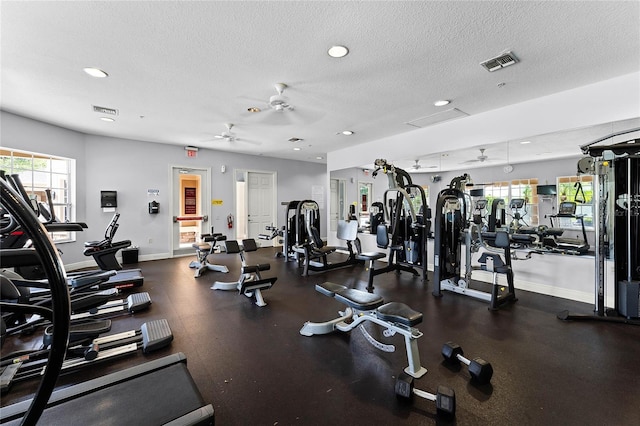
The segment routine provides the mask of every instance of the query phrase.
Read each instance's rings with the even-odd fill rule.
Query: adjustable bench
[[[196,249],[196,254],[197,260],[190,263],[188,267],[197,269],[196,270],[194,277],[197,278],[201,276],[205,271],[210,270],[217,272],[228,273],[228,268],[223,265],[210,264],[207,259],[209,255],[213,253],[216,246],[220,241],[225,241],[227,237],[219,233],[215,233],[211,234],[202,234],[202,242],[192,244],[192,247]]]
[[[244,252],[256,251],[258,248],[254,239],[246,239],[242,241],[242,247],[234,240],[226,241],[226,252],[230,254],[239,253],[242,264],[240,278],[235,282],[224,282],[216,281],[211,287],[211,289],[229,291],[234,290],[238,290],[239,294],[242,294],[250,298],[255,298],[255,304],[262,307],[266,305],[262,295],[262,290],[270,289],[276,281],[278,277],[265,278],[261,278],[260,272],[265,271],[270,269],[270,264],[247,265]]]
[[[367,321],[375,323],[386,329],[382,332],[385,337],[390,337],[398,333],[404,336],[408,365],[404,370],[408,374],[416,378],[423,376],[428,370],[421,366],[417,341],[423,334],[413,326],[422,322],[423,315],[403,303],[395,302],[384,303],[383,297],[363,291],[349,288],[342,285],[329,282],[316,285],[315,290],[348,306],[344,312],[339,312],[339,317],[329,321],[320,323],[306,322],[300,331],[301,335],[308,336],[331,333],[336,330],[348,332]],[[386,352],[393,352],[396,348],[392,345],[384,344],[376,340],[368,333],[364,327],[359,327],[363,334],[368,341],[377,348]]]

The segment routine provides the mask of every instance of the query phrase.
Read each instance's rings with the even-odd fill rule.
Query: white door
[[[337,179],[330,179],[330,232],[337,232],[338,214],[339,209],[338,194],[338,189],[339,183]]]
[[[210,169],[201,169],[186,167],[172,166],[171,208],[172,212],[171,217],[172,252],[173,256],[191,255],[195,253],[193,244],[200,241],[201,235],[211,232],[209,219],[210,211]]]
[[[274,173],[252,172],[247,172],[247,230],[248,238],[253,238],[259,246],[273,246],[273,241],[259,239],[257,235],[267,233],[265,228],[272,225],[277,226],[275,222],[275,210]]]

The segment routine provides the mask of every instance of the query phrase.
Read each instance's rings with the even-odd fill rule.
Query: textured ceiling
[[[639,2],[537,2],[521,1],[437,2],[431,1],[341,2],[300,1],[122,2],[27,2],[1,1],[1,109],[86,133],[163,143],[193,146],[309,161],[325,162],[327,152],[393,135],[417,130],[407,123],[453,108],[471,115],[638,71],[640,67]],[[497,72],[489,73],[478,63],[511,49],[521,62]],[[294,109],[277,113],[266,105],[279,81],[288,85],[284,92]],[[115,123],[101,121],[92,104],[119,110]],[[325,54],[332,44],[344,44],[350,48],[349,56],[337,60]],[[91,65],[109,72],[107,79],[92,79],[81,70]],[[234,123],[235,142],[213,138],[225,130],[224,123]],[[415,156],[426,160],[439,148],[426,147]],[[452,99],[451,105],[439,108],[432,105],[438,99]],[[476,146],[465,154],[468,161],[480,154]],[[351,137],[336,134],[346,128],[355,132]],[[247,107],[260,106],[262,113],[248,113]],[[511,146],[514,159],[518,154],[518,146]],[[292,137],[304,139],[294,144],[288,141]],[[486,148],[492,159],[498,155]]]

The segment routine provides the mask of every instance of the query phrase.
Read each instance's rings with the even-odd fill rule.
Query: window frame
[[[57,219],[61,222],[70,222],[75,220],[75,159],[48,154],[3,147],[0,150],[0,167],[8,174],[18,174],[27,193],[31,197],[35,196],[38,202],[47,203],[45,190],[50,189],[52,193],[52,201]],[[56,232],[49,235],[55,243],[76,242],[76,232]],[[43,160],[46,164],[39,166]]]

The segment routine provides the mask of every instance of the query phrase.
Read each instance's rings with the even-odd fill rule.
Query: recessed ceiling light
[[[316,156],[317,161],[318,160],[320,160],[325,159],[321,156]]]
[[[530,141],[526,140],[528,141],[522,141],[519,143],[524,144],[529,144],[532,142]]]
[[[296,147],[292,149],[295,151],[299,151],[302,149],[300,147]]]
[[[328,51],[329,56],[336,58],[341,58],[347,55],[349,52],[348,48],[344,46],[338,45],[334,46],[332,46]]]
[[[86,73],[91,76],[97,78],[103,78],[108,77],[108,73],[104,71],[97,68],[89,67],[87,67],[83,69],[85,73]]]
[[[114,122],[115,120],[113,118],[107,117],[100,117],[100,120],[107,122]]]
[[[434,106],[436,106],[438,107],[447,105],[451,102],[448,100],[439,100],[434,102]]]
[[[341,134],[346,135],[353,135],[354,133],[355,132],[348,130],[344,130],[346,131],[342,131]]]
[[[261,109],[257,107],[250,107],[246,110],[248,110],[248,112],[254,113],[261,112]]]

